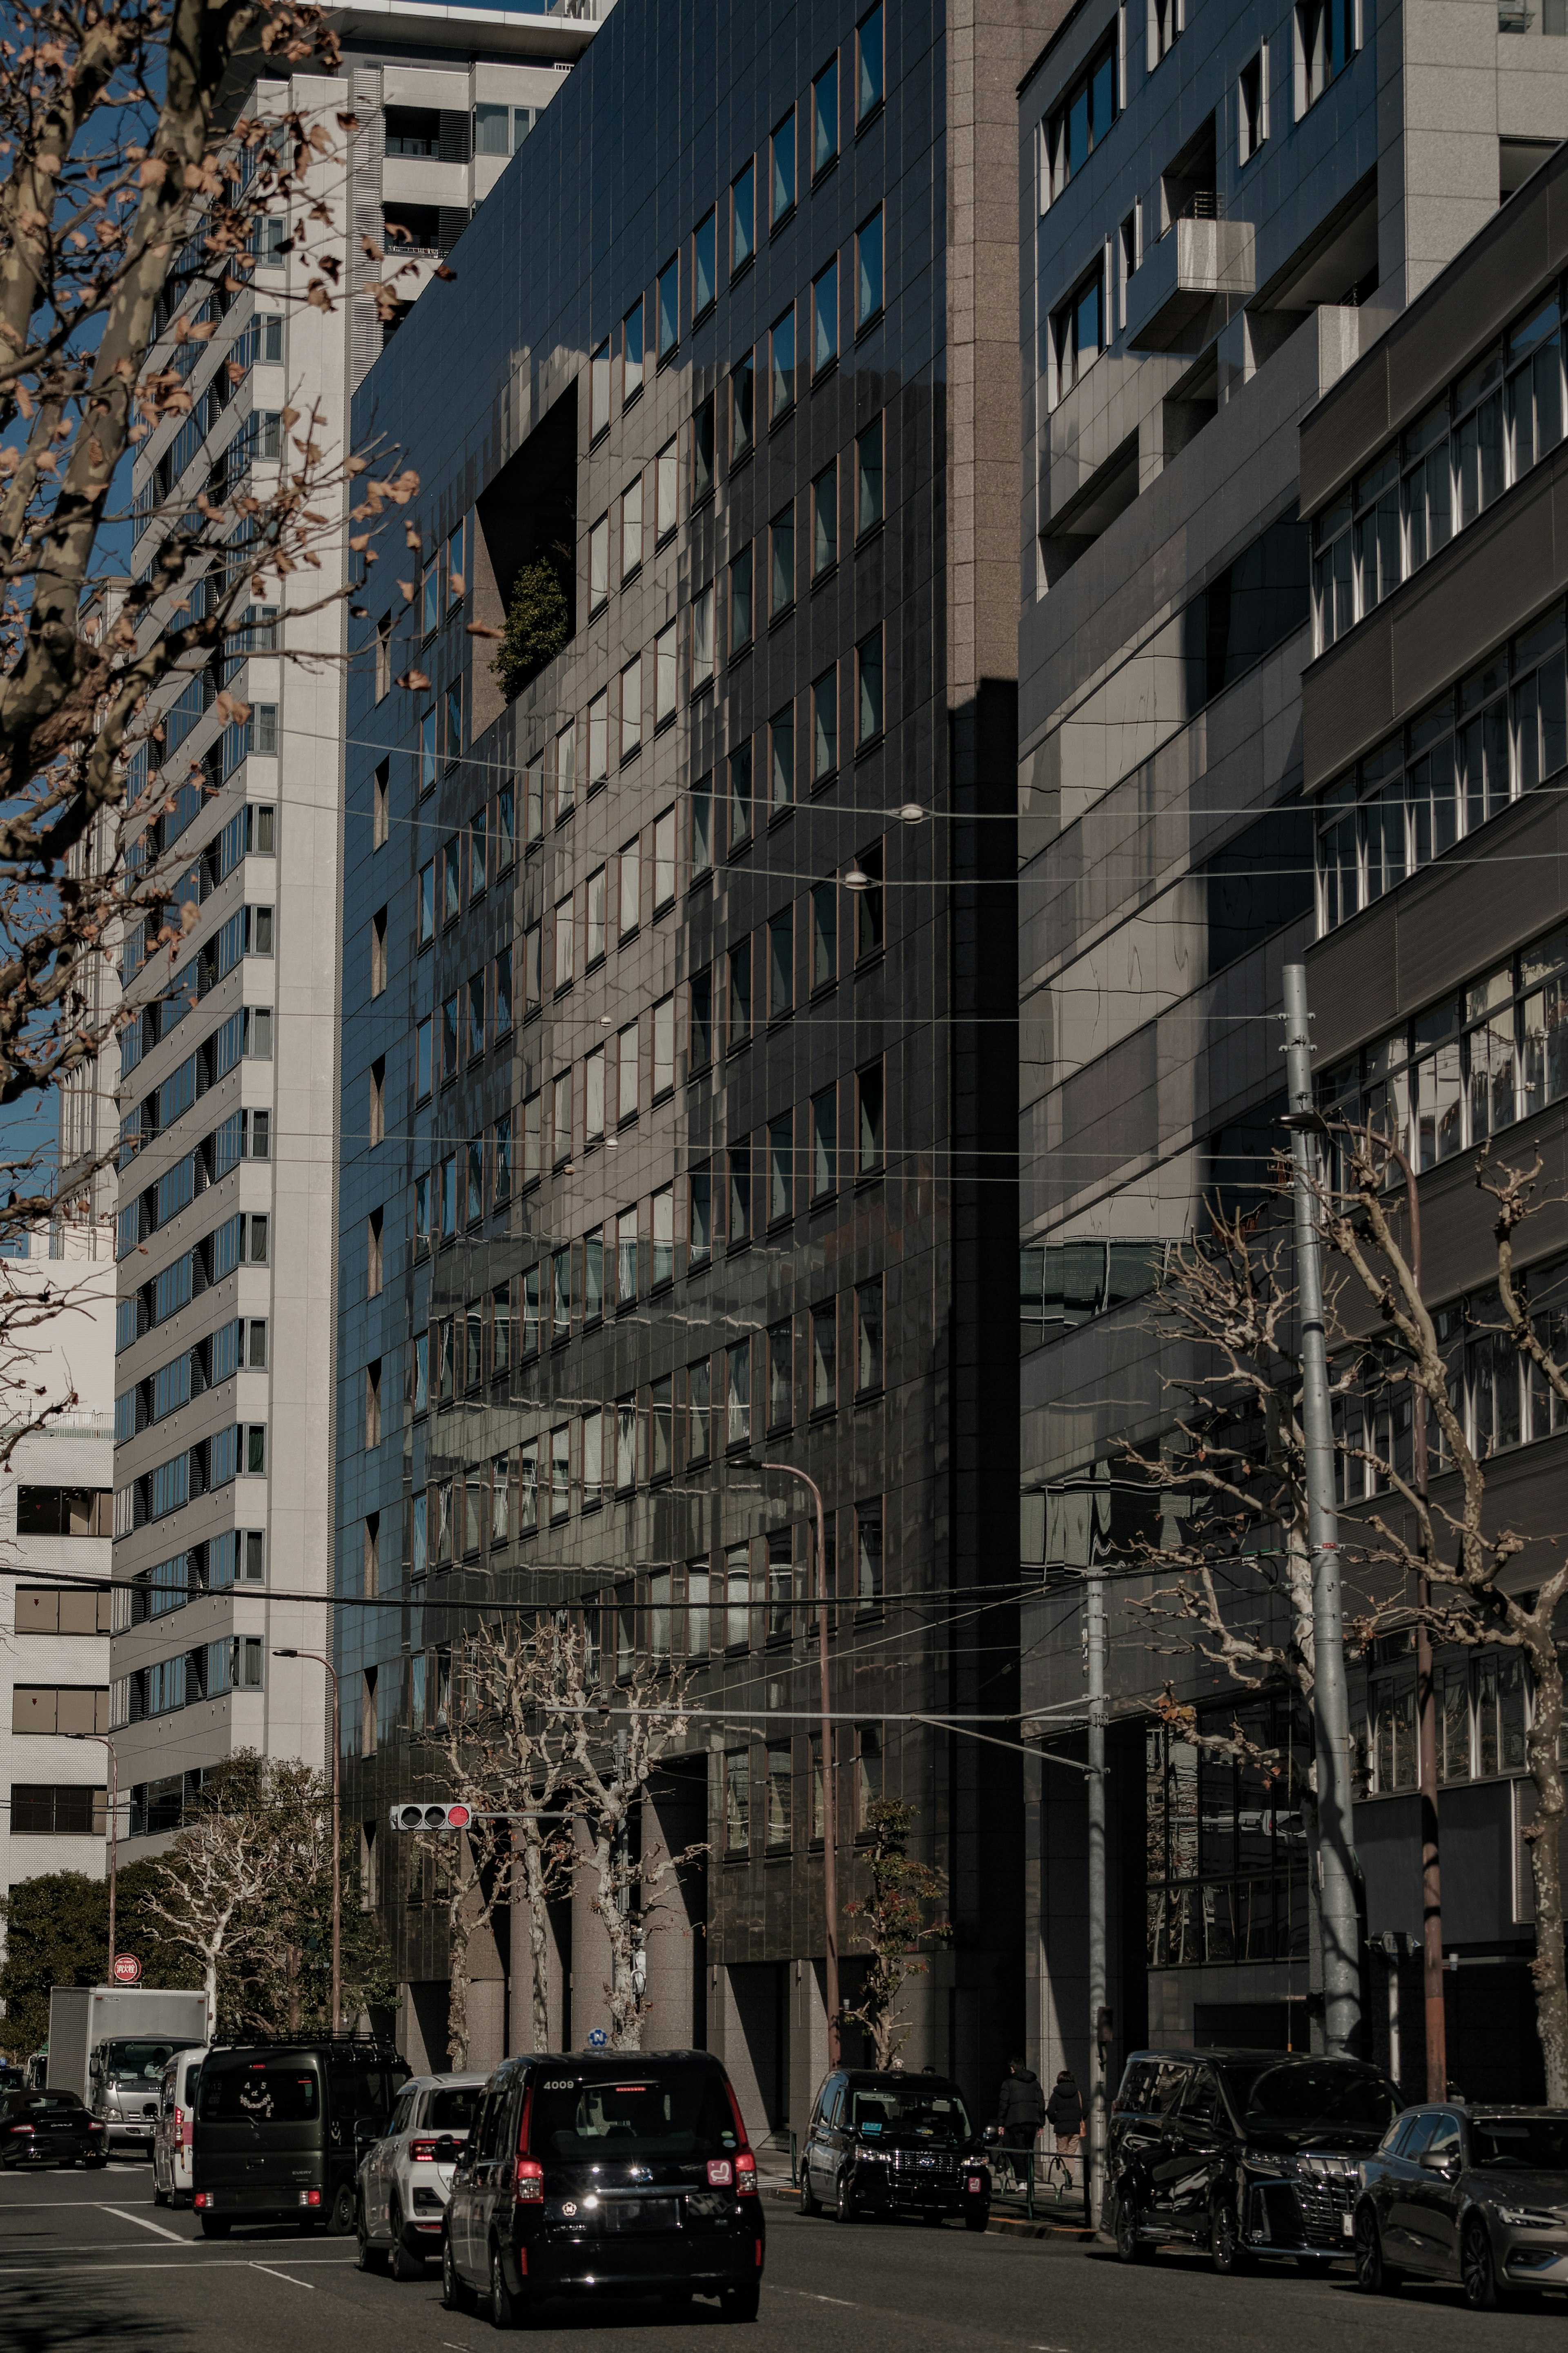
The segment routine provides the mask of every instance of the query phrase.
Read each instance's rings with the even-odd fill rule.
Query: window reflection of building
[[[1166,1725],[1151,1726],[1145,1736],[1148,1876],[1147,1950],[1150,1967],[1183,1967],[1304,1957],[1307,1939],[1307,1843],[1301,1800],[1310,1756],[1308,1730],[1299,1701],[1281,1695],[1207,1708],[1200,1716],[1196,1741]],[[1207,1746],[1237,1736],[1245,1754],[1233,1756]]]

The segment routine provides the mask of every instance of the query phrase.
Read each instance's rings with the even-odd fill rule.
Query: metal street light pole
[[[335,2036],[341,2030],[342,1986],[341,1920],[341,1834],[340,1811],[341,1764],[339,1675],[331,1662],[323,1653],[294,1648],[278,1648],[271,1652],[274,1657],[308,1659],[322,1665],[331,1682],[332,1696],[331,1815],[332,1822],[331,2031]]]
[[[1423,1567],[1416,1578],[1417,1609],[1416,1641],[1419,1771],[1422,1829],[1423,1955],[1426,2099],[1440,2103],[1447,2097],[1435,1678],[1429,1622],[1430,1578]],[[1398,1166],[1404,1176],[1408,1217],[1410,1270],[1415,1294],[1421,1296],[1423,1284],[1420,1210],[1415,1171],[1407,1154],[1391,1139],[1367,1130],[1368,1139]],[[1418,1389],[1413,1393],[1412,1465],[1414,1489],[1425,1506],[1427,1501],[1428,1450],[1426,1398]]]
[[[118,1774],[117,1755],[112,1742],[108,1736],[94,1734],[78,1733],[71,1737],[97,1742],[108,1748],[110,1763],[110,1805],[109,1820],[109,1862],[108,1964],[105,1984],[113,1983],[113,1966],[116,1951],[118,1813]]]
[[[1102,2205],[1107,2130],[1105,2058],[1100,2028],[1108,1993],[1105,1760],[1105,1583],[1100,1568],[1089,1569],[1085,1592],[1089,1715],[1087,1786],[1089,1933],[1088,1957],[1090,2073],[1089,2126],[1089,2168],[1085,2200],[1089,2225],[1098,2228]]]
[[[768,1461],[760,1467],[781,1472],[800,1481],[809,1491],[815,1505],[818,1647],[820,1686],[823,1808],[824,1896],[826,1923],[825,1994],[827,2017],[827,2063],[830,2069],[838,2066],[840,2055],[835,1782],[827,1624],[828,1599],[826,1578],[825,1513],[821,1493],[816,1482],[795,1465]]]
[[[1312,1134],[1322,1129],[1313,1095],[1305,966],[1291,964],[1282,970],[1289,1109],[1293,1178],[1295,1260],[1301,1335],[1302,1419],[1314,1627],[1314,1711],[1316,1729],[1320,1863],[1320,1922],[1323,1976],[1325,2050],[1331,2055],[1353,2055],[1361,2024],[1358,1922],[1355,1896],[1348,1715],[1334,1478],[1334,1450],[1328,1381]]]

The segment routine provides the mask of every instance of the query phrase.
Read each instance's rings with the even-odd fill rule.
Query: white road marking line
[[[310,2292],[317,2292],[313,2284],[300,2282],[289,2275],[260,2263],[252,2263],[249,2267],[286,2281],[289,2284],[300,2286]]]
[[[776,2292],[795,2295],[805,2300],[809,2300],[852,2309],[861,2308],[858,2305],[848,2300],[835,2297],[817,2293],[780,2286],[777,2283],[769,2282],[769,2285],[774,2288]]]
[[[164,2239],[182,2244],[188,2243],[184,2235],[131,2212],[102,2203],[100,2210],[149,2231]]]

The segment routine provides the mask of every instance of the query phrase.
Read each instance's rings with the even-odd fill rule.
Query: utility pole
[[[331,1683],[332,1700],[331,1721],[331,2031],[335,2037],[342,2030],[341,1757],[340,1685],[338,1671],[323,1653],[290,1647],[273,1649],[273,1657],[310,1660],[322,1666]]]
[[[82,1740],[93,1741],[105,1746],[109,1754],[110,1771],[110,1799],[108,1826],[108,1963],[104,1983],[114,1983],[113,1967],[117,1947],[118,1788],[118,1760],[113,1742],[105,1735],[78,1733],[70,1736]]]
[[[1334,1461],[1318,1229],[1314,1136],[1323,1125],[1314,1102],[1305,968],[1293,964],[1283,970],[1288,1094],[1293,1179],[1295,1266],[1301,1335],[1302,1419],[1313,1608],[1315,1721],[1321,1953],[1325,2049],[1331,2055],[1357,2055],[1361,2021],[1358,1923],[1355,1893],[1348,1713],[1342,1630],[1342,1599],[1335,1500]]]
[[[1098,2229],[1103,2200],[1108,2105],[1101,2021],[1107,2000],[1107,1897],[1105,1769],[1105,1604],[1103,1574],[1097,1567],[1087,1574],[1085,1599],[1089,1715],[1087,1782],[1089,1936],[1088,1940],[1089,2014],[1090,2064],[1089,2118],[1089,2165],[1085,2187],[1089,2222]]]
[[[783,1472],[798,1480],[808,1489],[816,1510],[816,1574],[821,1730],[820,1734],[823,1812],[823,1877],[825,1924],[825,1991],[828,2068],[837,2068],[840,2058],[839,1989],[837,1936],[836,1786],[828,1641],[828,1609],[824,1506],[820,1488],[807,1473],[790,1463],[769,1460],[761,1468]]]
[[[628,1733],[624,1728],[615,1734],[613,1746],[615,1785],[622,1791],[623,1810],[616,1832],[616,1907],[624,1918],[631,1912],[631,1892],[629,1883],[630,1826],[627,1778]],[[625,1989],[617,1982],[615,1989],[620,1993]]]

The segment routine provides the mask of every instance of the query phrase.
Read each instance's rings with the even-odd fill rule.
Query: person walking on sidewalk
[[[1081,2094],[1070,2069],[1060,2070],[1044,2114],[1054,2133],[1056,2153],[1065,2163],[1069,2191],[1081,2183],[1079,2162],[1085,2125],[1085,2116]]]
[[[1008,2074],[1000,2087],[997,2116],[1001,2152],[1028,2152],[1031,2159],[1036,2139],[1046,2116],[1046,2106],[1039,2082],[1022,2057],[1010,2060]],[[1006,2165],[1008,2177],[1006,2187],[1016,2186],[1016,2170],[1007,2156],[1001,2155],[998,2168]]]

